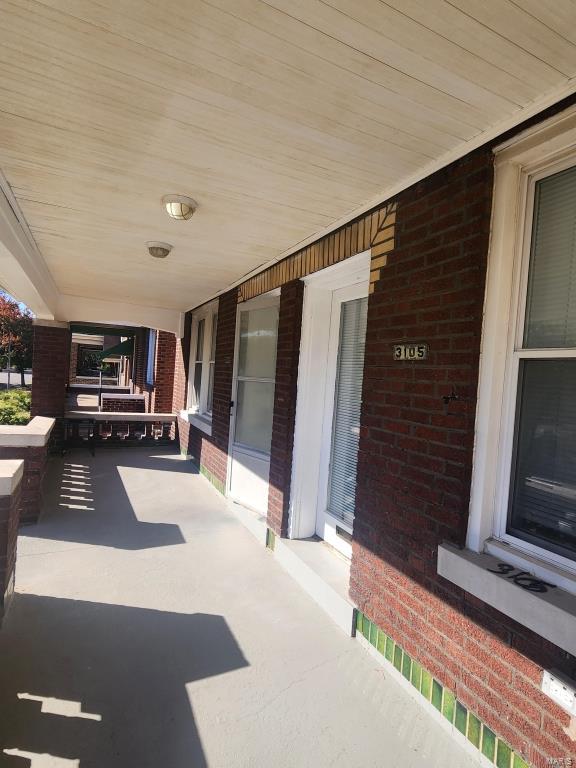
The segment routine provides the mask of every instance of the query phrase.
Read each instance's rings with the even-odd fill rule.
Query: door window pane
[[[275,382],[238,381],[237,396],[237,409],[235,429],[235,442],[262,452],[270,453]]]
[[[576,560],[576,360],[521,360],[516,419],[517,424],[513,464],[512,488],[508,524],[508,532],[520,538],[543,546]]]
[[[240,319],[240,330],[238,368],[238,377],[275,379],[278,314],[278,307],[270,307],[261,309],[241,312]]]
[[[328,502],[328,512],[352,526],[354,517],[357,463],[359,439],[364,357],[367,314],[367,297],[343,303],[341,307],[340,329],[332,436]]]
[[[576,167],[537,181],[535,193],[534,211],[524,344],[528,348],[564,348],[576,346]]]

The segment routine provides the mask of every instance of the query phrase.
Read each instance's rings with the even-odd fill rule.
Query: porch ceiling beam
[[[183,337],[184,319],[184,314],[177,310],[145,306],[119,301],[112,301],[88,298],[81,296],[60,295],[57,304],[57,317],[60,321],[135,326],[143,326],[163,330],[174,334],[179,338]]]
[[[7,183],[0,173],[0,286],[28,306],[37,317],[43,319],[54,319],[58,297],[58,290],[50,272],[23,217],[17,216],[18,206]]]

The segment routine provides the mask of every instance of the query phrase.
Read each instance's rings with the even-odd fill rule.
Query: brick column
[[[0,461],[0,625],[7,609],[14,590],[14,583],[20,500],[21,482],[23,474],[23,460],[11,460],[9,461]]]
[[[235,288],[220,297],[219,301],[214,378],[213,401],[212,432],[210,443],[203,445],[201,462],[217,479],[224,487],[226,483],[227,471],[228,447],[230,423],[230,407],[236,331],[236,316],[239,291]]]
[[[61,419],[64,415],[66,403],[66,390],[69,374],[71,334],[67,323],[49,323],[41,320],[34,322],[34,331],[32,380],[31,416],[47,416]]]
[[[299,361],[304,285],[299,279],[283,285],[281,289],[277,350],[276,375],[270,465],[268,508],[267,518],[268,526],[277,534],[285,537],[287,533],[291,480],[298,369]]]
[[[155,413],[168,413],[172,412],[172,406],[174,383],[176,351],[176,338],[174,334],[159,330],[157,334],[157,338],[155,368],[155,377],[152,408],[150,409]]]

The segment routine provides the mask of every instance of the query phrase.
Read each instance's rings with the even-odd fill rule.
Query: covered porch
[[[576,71],[575,0],[177,0],[10,0],[0,10],[0,285],[36,315],[31,418],[28,427],[0,427],[0,730],[1,759],[43,765],[292,766],[490,766],[543,768],[576,760]],[[90,354],[113,350],[114,380],[93,380]]]
[[[39,768],[101,767],[122,768],[262,766],[347,765],[353,768],[384,764],[390,768],[470,768],[477,764],[418,702],[324,614],[245,528],[231,506],[175,452],[125,449],[102,452],[94,459],[85,450],[50,460],[45,513],[38,525],[21,531],[15,598],[0,635],[0,765]]]

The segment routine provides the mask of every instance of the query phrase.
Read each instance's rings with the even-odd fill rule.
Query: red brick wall
[[[304,284],[298,279],[282,285],[280,301],[273,422],[270,463],[270,480],[267,518],[269,527],[282,537],[287,534],[292,464],[298,369],[300,346]]]
[[[101,410],[105,412],[142,413],[146,413],[146,405],[145,401],[139,397],[137,398],[103,398]]]
[[[207,468],[222,484],[226,484],[230,410],[236,324],[237,299],[238,293],[236,288],[219,297],[219,301],[214,382],[212,428],[212,435],[208,436],[182,419],[178,418],[178,426],[181,450],[191,456],[196,463]],[[189,353],[190,335],[189,330],[182,343],[178,345],[176,353],[173,406],[175,413],[186,407],[187,371]]]
[[[13,493],[9,496],[0,496],[0,624],[7,608],[14,586],[14,574],[15,570],[21,487],[20,482]]]
[[[386,631],[504,739],[536,765],[545,766],[547,757],[576,756],[575,744],[561,732],[569,717],[538,690],[543,666],[576,672],[575,659],[437,575],[436,570],[437,546],[444,540],[464,545],[467,526],[484,288],[491,212],[492,155],[483,149],[448,167],[398,196],[396,245],[369,301],[356,509],[350,591],[359,608]],[[392,361],[392,343],[401,341],[422,341],[430,343],[430,359],[416,364]],[[453,393],[459,398],[444,404],[443,397]]]
[[[159,330],[157,336],[155,367],[155,380],[151,410],[155,413],[171,413],[173,396],[176,346],[176,338],[174,334]]]
[[[69,382],[73,382],[76,378],[78,361],[78,343],[71,343],[70,359],[69,378]]]

